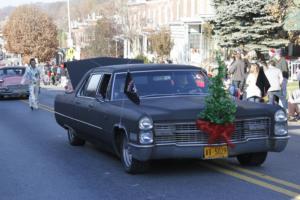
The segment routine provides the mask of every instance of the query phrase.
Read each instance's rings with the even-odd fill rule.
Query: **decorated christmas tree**
[[[219,45],[223,47],[234,47],[243,46],[247,49],[262,51],[267,50],[270,48],[279,48],[288,44],[288,32],[283,29],[284,21],[283,23],[284,13],[282,12],[277,12],[279,7],[280,9],[286,1],[278,0],[246,0],[248,1],[240,0],[213,0],[216,10],[216,18],[213,23],[214,25],[214,30],[219,40]]]
[[[215,77],[211,78],[209,86],[209,91],[210,95],[206,97],[205,102],[205,109],[199,114],[198,119],[196,123],[198,128],[203,131],[210,135],[209,139],[209,143],[211,144],[218,140],[222,140],[231,146],[233,146],[230,141],[231,136],[234,132],[234,128],[235,114],[237,109],[236,105],[233,100],[225,89],[223,81],[225,76],[225,64],[221,60],[220,56],[217,56],[218,66],[218,73]]]

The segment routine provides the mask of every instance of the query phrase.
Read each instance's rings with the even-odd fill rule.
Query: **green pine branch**
[[[222,62],[221,58],[218,54],[217,58],[218,64],[218,74],[214,77],[210,79],[209,88],[210,95],[206,97],[205,102],[205,107],[204,111],[199,114],[199,118],[217,124],[226,124],[235,122],[236,105],[231,98],[227,91],[225,90],[223,80],[225,76],[225,66],[224,62]]]

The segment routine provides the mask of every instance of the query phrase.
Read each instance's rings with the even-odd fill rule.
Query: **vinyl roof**
[[[140,71],[156,70],[168,70],[189,69],[193,69],[197,70],[198,69],[203,69],[198,67],[188,65],[184,65],[166,64],[124,64],[122,65],[116,65],[108,66],[98,67],[93,70],[94,72],[101,71],[113,72],[114,73],[119,72],[136,71]]]

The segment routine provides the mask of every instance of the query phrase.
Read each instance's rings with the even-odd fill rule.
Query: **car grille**
[[[28,85],[23,85],[19,84],[17,85],[9,85],[6,87],[10,90],[26,90],[27,89],[28,91],[28,88],[29,90]]]
[[[188,122],[184,123],[154,123],[155,137],[155,144],[183,144],[181,145],[188,144],[208,144],[208,134],[201,131],[197,129],[195,122]],[[270,118],[257,118],[253,119],[241,120],[235,122],[235,131],[230,141],[234,143],[247,141],[247,139],[254,139],[252,138],[258,139],[267,138],[270,132]],[[216,142],[217,144],[224,143],[222,142]]]

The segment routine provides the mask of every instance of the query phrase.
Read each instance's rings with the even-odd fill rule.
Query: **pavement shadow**
[[[164,159],[162,160],[154,160],[150,161],[150,165],[149,170],[144,173],[143,173],[139,175],[143,175],[148,176],[148,175],[155,176],[180,176],[195,175],[195,173],[206,173],[210,170],[202,166],[201,167],[201,162],[206,162],[206,161],[199,159]],[[122,168],[122,164],[120,158],[113,152],[106,147],[101,146],[93,144],[88,142],[86,146],[86,147],[99,154],[110,162],[113,163],[117,162],[120,167],[121,170]]]
[[[24,100],[28,100],[28,97],[18,97],[20,98],[16,97],[8,97],[4,98],[0,98],[0,101],[7,101],[7,102],[11,101]]]
[[[148,174],[152,176],[186,176],[198,174],[203,174],[207,173],[211,170],[202,166],[201,165],[202,162],[206,162],[206,161],[199,159],[169,159],[165,160],[157,160],[151,161],[150,167],[146,174]]]

